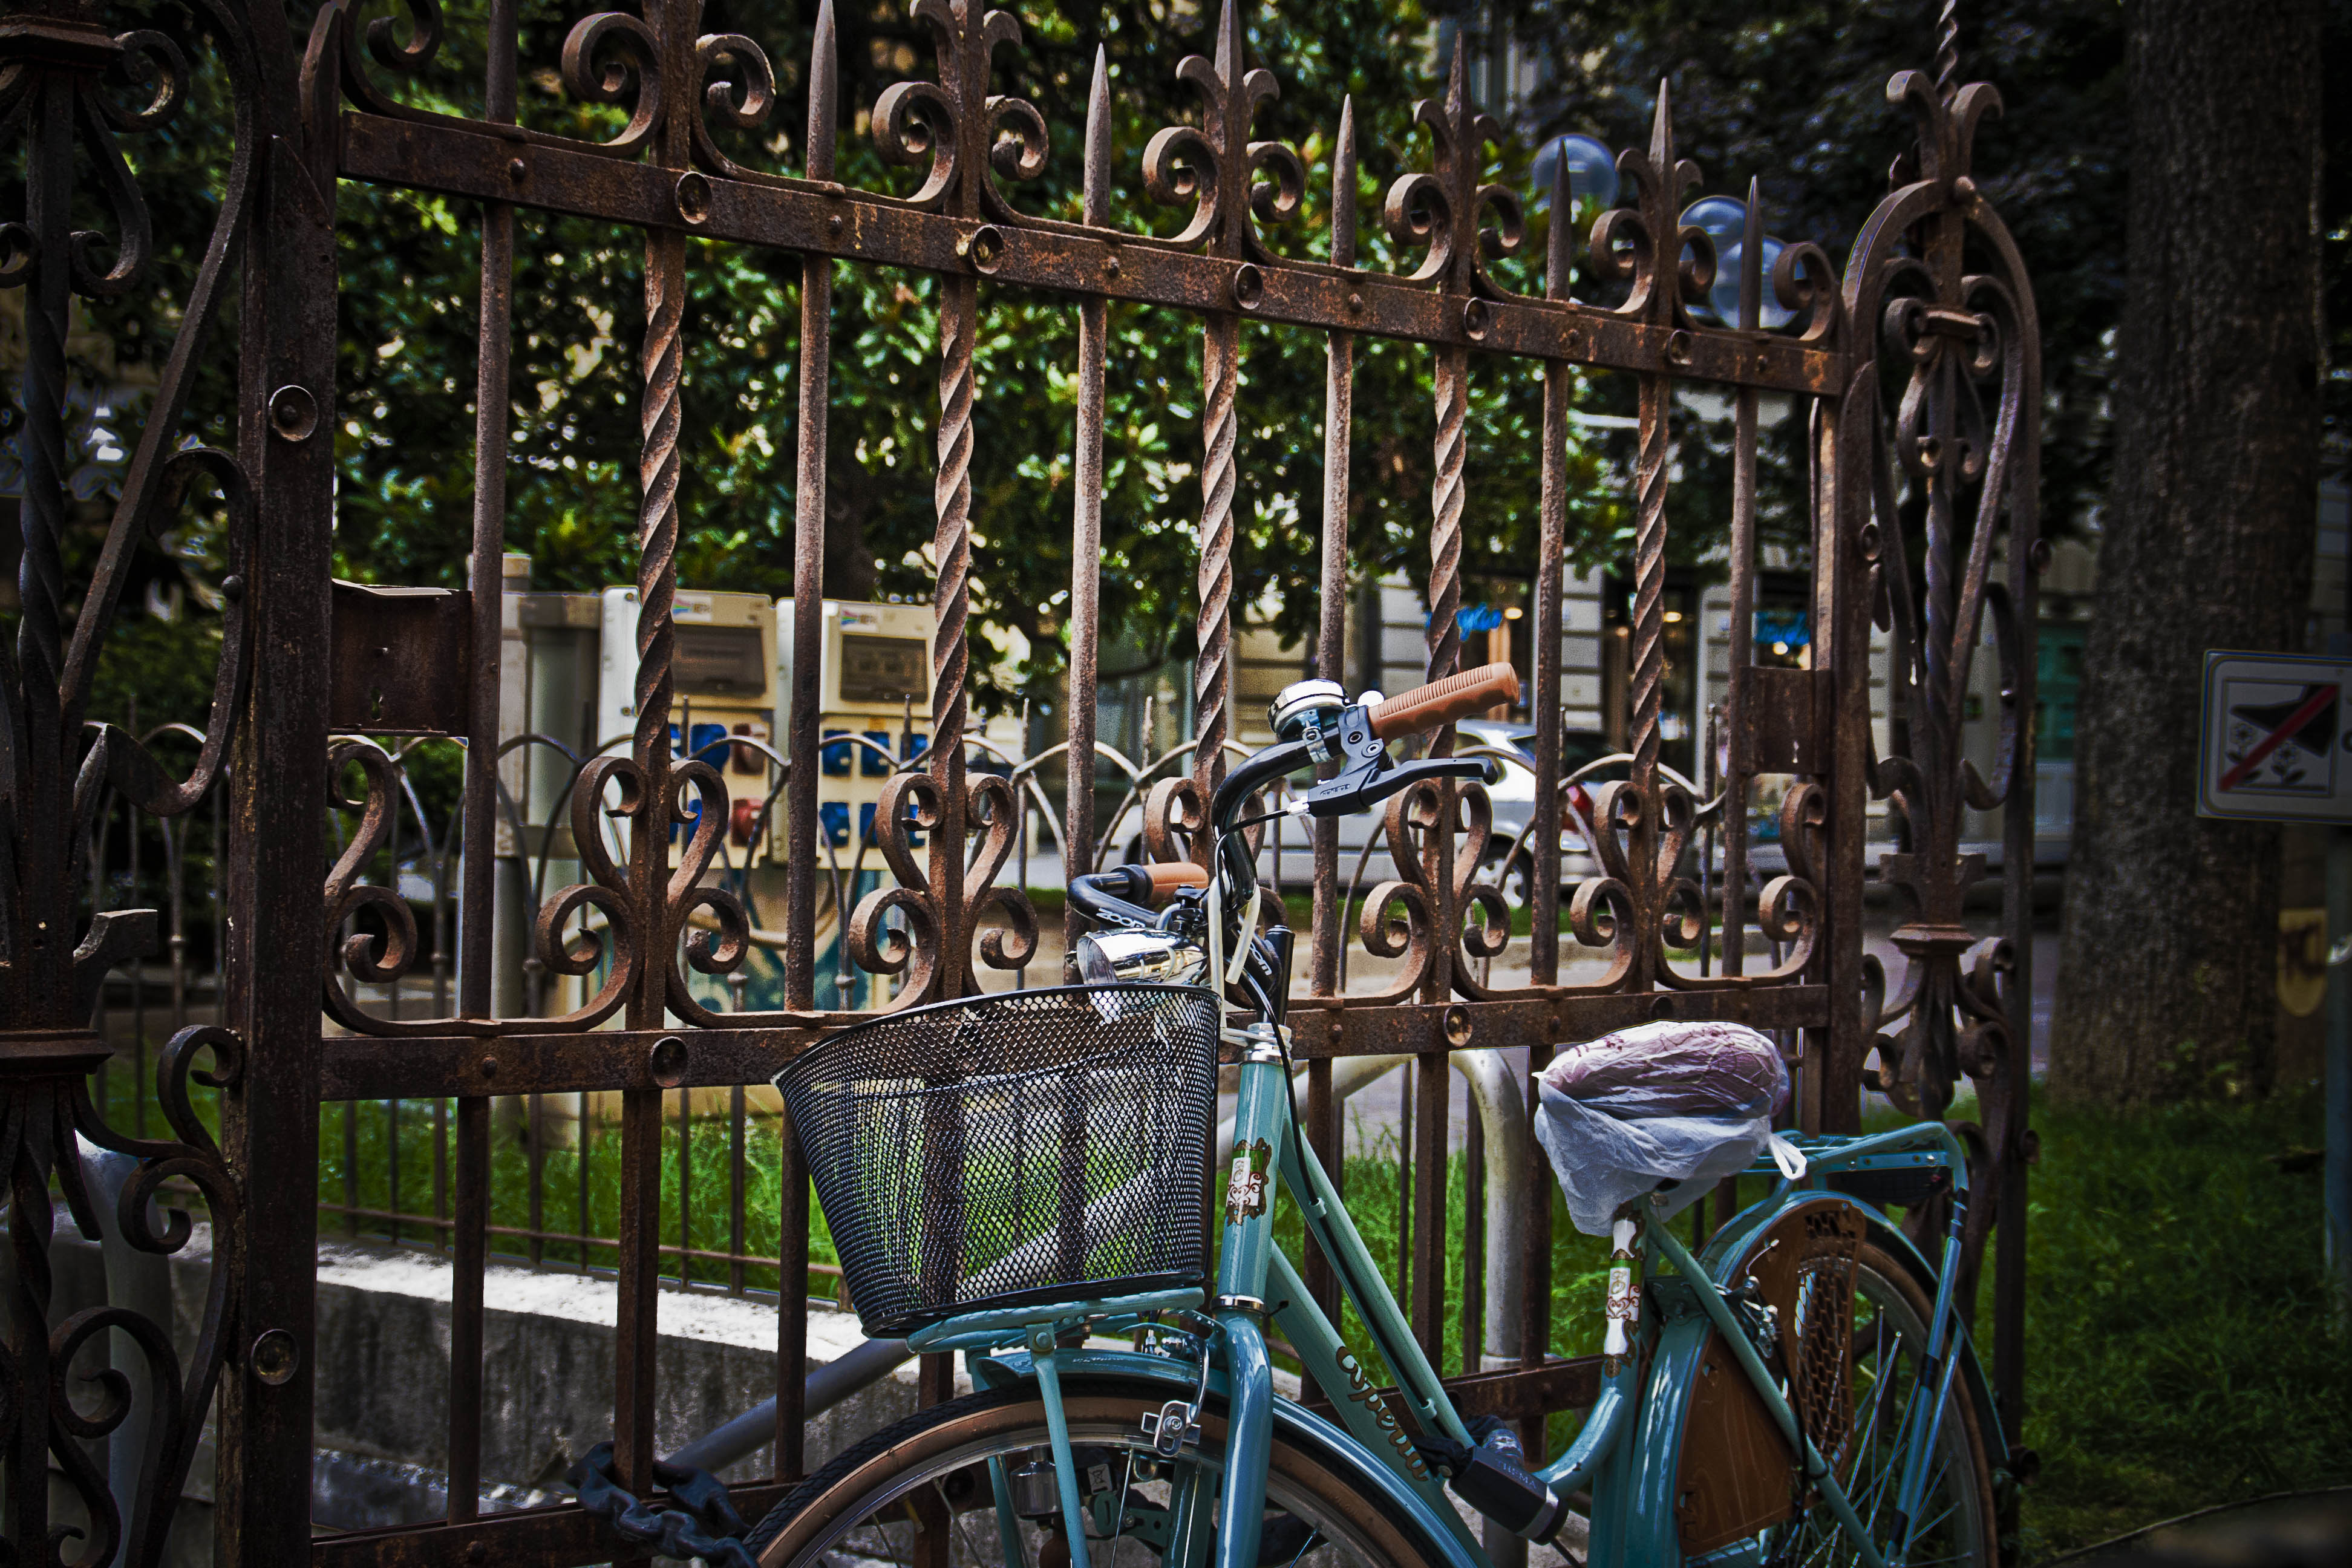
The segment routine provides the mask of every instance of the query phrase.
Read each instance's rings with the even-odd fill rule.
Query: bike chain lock
[[[614,1444],[598,1444],[572,1467],[568,1477],[584,1510],[597,1518],[612,1534],[632,1546],[650,1547],[656,1554],[683,1561],[698,1559],[713,1568],[757,1568],[741,1538],[750,1529],[734,1508],[727,1485],[705,1470],[653,1461],[654,1479],[669,1489],[671,1501],[681,1506],[656,1510],[620,1486],[614,1468]]]

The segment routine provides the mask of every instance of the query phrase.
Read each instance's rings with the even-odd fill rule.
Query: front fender
[[[1392,1469],[1342,1428],[1286,1397],[1274,1400],[1273,1415],[1276,1437],[1318,1452],[1362,1490],[1381,1498],[1419,1534],[1425,1562],[1454,1568],[1492,1568],[1481,1554],[1473,1554],[1422,1496],[1405,1485]],[[1171,1397],[1190,1400],[1197,1384],[1197,1366],[1139,1352],[1082,1349],[1057,1351],[1054,1358],[1065,1380],[1086,1378],[1143,1382],[1168,1388]],[[1026,1352],[1011,1352],[974,1359],[974,1383],[992,1387],[1034,1377]],[[1222,1368],[1212,1368],[1209,1396],[1230,1405],[1226,1375]]]

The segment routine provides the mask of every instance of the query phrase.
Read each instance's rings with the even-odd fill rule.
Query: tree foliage
[[[1502,16],[1524,37],[1542,40],[1549,78],[1532,106],[1538,131],[1591,131],[1616,146],[1644,144],[1661,82],[1669,89],[1679,150],[1705,172],[1705,189],[1743,195],[1751,175],[1759,180],[1769,231],[1790,240],[1811,240],[1842,260],[1896,171],[1909,179],[1910,120],[1886,100],[1887,80],[1903,68],[1934,72],[1936,6],[1922,0],[1771,0],[1729,9],[1713,0],[1506,0]],[[2107,395],[2123,284],[2126,181],[2122,6],[2115,0],[1971,0],[1959,7],[1958,80],[1989,80],[2002,93],[2002,114],[1979,131],[1974,169],[1979,186],[2012,231],[2028,267],[2043,333],[2045,382],[2042,522],[2050,533],[2095,526],[2112,442]]]
[[[385,582],[456,582],[470,532],[477,259],[468,203],[346,184],[338,232],[343,273],[338,552],[348,572]],[[510,372],[513,443],[506,539],[532,555],[540,585],[582,589],[634,579],[643,249],[634,232],[530,213],[520,225]],[[680,580],[695,586],[792,593],[800,258],[699,239],[689,246]],[[978,677],[983,705],[1050,691],[1060,669],[1069,581],[1077,316],[1067,300],[982,286],[972,508],[976,616],[995,647],[1027,658]],[[931,278],[845,264],[835,268],[825,591],[835,597],[929,596],[938,346]],[[1187,313],[1114,306],[1107,378],[1104,635],[1151,664],[1191,652],[1200,492],[1199,321]],[[1428,28],[1413,9],[1349,0],[1257,20],[1248,47],[1285,88],[1257,132],[1292,142],[1313,170],[1307,211],[1272,238],[1294,255],[1325,255],[1333,142],[1343,95],[1355,95],[1360,143],[1356,198],[1369,265],[1396,265],[1374,220],[1388,180],[1427,159],[1426,135],[1411,127]],[[1045,174],[1013,199],[1044,216],[1078,217],[1080,132],[1096,48],[1108,59],[1114,108],[1114,223],[1169,234],[1183,215],[1142,206],[1138,161],[1151,132],[1197,116],[1175,64],[1211,47],[1209,14],[1131,1],[1024,13],[1024,45],[1000,57],[997,88],[1034,101],[1055,135]],[[1321,507],[1325,339],[1318,333],[1254,325],[1244,340],[1237,593],[1292,638],[1312,631]],[[1349,542],[1358,573],[1425,575],[1433,428],[1427,350],[1360,340]],[[1525,581],[1534,573],[1540,391],[1528,366],[1474,374],[1475,489],[1465,570]],[[866,109],[888,81],[929,75],[930,37],[894,7],[842,12],[840,178],[853,186],[908,194],[914,176],[883,164],[866,133]],[[782,81],[776,113],[756,132],[721,132],[729,154],[752,168],[798,174],[812,7],[737,1],[709,8],[705,28],[745,32],[763,46]],[[570,100],[550,68],[572,14],[537,1],[524,7],[523,122],[576,135],[610,135],[622,111]],[[1577,554],[1596,561],[1616,550],[1623,507],[1599,455],[1578,454]],[[481,31],[454,20],[442,58],[412,94],[467,110]]]
[[[1843,252],[1909,135],[1883,96],[1893,70],[1929,63],[1927,8],[1908,0],[1767,0],[1735,17],[1697,0],[1498,0],[1482,17],[1544,61],[1548,81],[1515,115],[1489,175],[1525,187],[1530,148],[1563,128],[1641,144],[1658,80],[1671,81],[1681,142],[1720,192],[1760,175],[1775,232]],[[345,182],[339,190],[338,571],[368,581],[457,584],[472,527],[479,216],[472,203]],[[2001,86],[2009,111],[1983,135],[1979,171],[2033,266],[2051,366],[2045,514],[2056,526],[2094,515],[2107,445],[2104,387],[2120,277],[2119,18],[2114,0],[2009,0],[1967,9],[1961,72]],[[508,547],[532,554],[540,585],[586,590],[635,576],[643,249],[635,232],[525,208],[520,216],[509,369]],[[697,239],[689,247],[680,574],[687,584],[790,595],[801,261],[795,255]],[[1069,563],[1076,312],[1063,300],[983,286],[974,475],[975,615],[992,645],[1027,657],[980,675],[983,706],[1051,692],[1060,672]],[[836,267],[825,588],[833,595],[929,597],[937,332],[931,280],[919,274]],[[1190,653],[1200,493],[1199,323],[1187,314],[1119,304],[1111,312],[1103,605],[1107,644],[1143,665]],[[1261,9],[1247,21],[1247,49],[1284,87],[1256,132],[1290,141],[1309,163],[1307,209],[1272,241],[1301,257],[1325,254],[1333,142],[1343,96],[1353,94],[1359,128],[1358,218],[1367,266],[1406,268],[1376,221],[1387,183],[1430,154],[1411,104],[1440,89],[1434,43],[1452,25],[1413,5],[1340,0]],[[1208,48],[1214,8],[1197,0],[1023,5],[1024,44],[1000,53],[995,88],[1035,101],[1055,136],[1045,172],[1013,198],[1035,213],[1076,217],[1080,131],[1096,48],[1108,60],[1114,118],[1114,223],[1168,234],[1181,215],[1144,205],[1137,163],[1153,130],[1198,117],[1176,62]],[[1295,637],[1311,628],[1321,505],[1322,335],[1254,323],[1244,335],[1237,601]],[[1433,419],[1426,350],[1360,339],[1349,546],[1358,574],[1426,575]],[[187,110],[165,131],[125,140],[157,220],[154,286],[91,310],[91,321],[126,363],[160,360],[174,331],[226,157],[224,84],[203,65]],[[1534,574],[1539,391],[1533,366],[1474,361],[1467,574],[1525,583]],[[913,174],[881,163],[864,122],[883,86],[933,73],[930,38],[895,3],[840,12],[840,176],[854,186],[909,192]],[[703,25],[758,40],[780,79],[776,110],[757,131],[718,130],[728,154],[753,168],[799,173],[814,0],[710,0]],[[520,118],[537,130],[609,136],[625,111],[568,96],[554,67],[580,6],[529,0],[520,6]],[[1579,429],[1571,450],[1570,556],[1582,566],[1622,558],[1632,441]],[[1683,411],[1674,549],[1685,565],[1716,555],[1727,507],[1727,426]],[[480,113],[485,0],[446,6],[445,45],[422,76],[381,84],[420,107]],[[1767,431],[1763,530],[1802,558],[1801,420]],[[226,442],[234,348],[209,360],[189,433]],[[152,576],[204,575],[206,519],[193,515],[145,563]],[[214,56],[181,0],[133,5],[201,63]],[[1580,407],[1629,413],[1628,378],[1573,373]],[[1546,218],[1530,190],[1532,233],[1505,278],[1534,289]],[[233,310],[215,342],[234,345]]]

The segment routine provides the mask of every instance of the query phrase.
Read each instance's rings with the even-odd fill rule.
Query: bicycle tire
[[[850,1563],[917,1563],[912,1500],[923,1498],[934,1522],[943,1509],[950,1514],[944,1552],[934,1553],[924,1568],[1004,1568],[985,1464],[988,1458],[1047,1458],[1045,1407],[1033,1384],[965,1396],[917,1413],[848,1449],[783,1498],[746,1539],[761,1568],[845,1568]],[[1439,1561],[1417,1525],[1383,1496],[1358,1489],[1333,1457],[1276,1428],[1269,1463],[1267,1526],[1259,1554],[1266,1568],[1417,1568]],[[1167,1386],[1139,1382],[1069,1378],[1064,1384],[1064,1406],[1083,1468],[1094,1449],[1149,1458],[1139,1421],[1171,1397]],[[1160,1560],[1144,1533],[1122,1531],[1112,1542],[1088,1538],[1092,1568],[1147,1568]],[[1023,1521],[1024,1556],[1032,1568],[1065,1563],[1057,1514],[1046,1525]],[[1202,1410],[1201,1449],[1188,1462],[1215,1466],[1223,1450],[1226,1414],[1214,1401]],[[1152,1505],[1150,1490],[1173,1476],[1136,1476],[1123,1466],[1116,1489],[1132,1505]]]

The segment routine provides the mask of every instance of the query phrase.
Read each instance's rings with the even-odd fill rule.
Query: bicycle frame
[[[1468,1445],[1471,1436],[1310,1147],[1296,1132],[1288,1077],[1269,1029],[1227,1033],[1243,1047],[1215,1300],[1207,1304],[1220,1361],[1198,1384],[1225,1398],[1229,1414],[1213,1560],[1203,1531],[1179,1527],[1165,1568],[1255,1568],[1276,1406],[1265,1328],[1270,1322],[1332,1402],[1337,1426],[1290,1404],[1279,1419],[1349,1458],[1361,1482],[1410,1512],[1456,1568],[1493,1568],[1490,1559],[1272,1236],[1272,1193],[1278,1176],[1396,1380],[1408,1418],[1421,1433]],[[1896,1551],[1883,1552],[1754,1347],[1714,1269],[1694,1258],[1662,1223],[1622,1223],[1612,1270],[1625,1334],[1612,1331],[1600,1396],[1567,1450],[1533,1472],[1561,1496],[1581,1489],[1592,1494],[1591,1562],[1612,1568],[1669,1568],[1685,1561],[1676,1538],[1673,1492],[1690,1369],[1710,1330],[1727,1343],[1865,1568],[1901,1568],[1915,1534],[1927,1469],[1970,1352],[1951,1289],[1968,1192],[1966,1157],[1955,1135],[1940,1123],[1923,1123],[1868,1138],[1800,1140],[1810,1167],[1738,1216],[1707,1251],[1717,1268],[1727,1268],[1751,1237],[1840,1172],[1925,1164],[1949,1170],[1955,1192],[1920,1385],[1935,1387],[1933,1402],[1914,1402],[1901,1436],[1906,1457],[1895,1510]],[[1197,1291],[1060,1305],[1041,1323],[1037,1310],[957,1318],[913,1337],[916,1350],[970,1350],[977,1385],[1034,1377],[1047,1407],[1066,1531],[1083,1542],[1086,1523],[1058,1390],[1066,1374],[1141,1376],[1192,1387],[1193,1373],[1166,1355],[1057,1347],[1055,1335],[1084,1320],[1104,1333],[1145,1326],[1154,1314],[1202,1308]],[[1663,1263],[1685,1283],[1700,1311],[1666,1325],[1633,1274],[1654,1279]],[[999,1521],[1009,1550],[1018,1542],[1003,1478],[996,1476]],[[999,1353],[1018,1329],[1026,1353]],[[1890,1230],[1884,1215],[1849,1197]],[[1199,1520],[1199,1499],[1181,1510]]]

